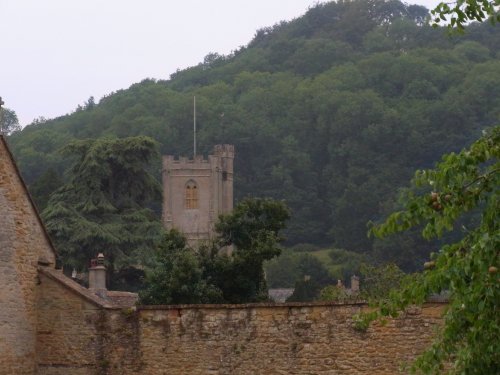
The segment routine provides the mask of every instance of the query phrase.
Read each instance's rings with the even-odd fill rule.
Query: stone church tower
[[[162,219],[164,227],[168,230],[175,227],[186,236],[190,244],[210,239],[214,231],[214,227],[219,215],[231,212],[233,208],[233,173],[234,145],[215,145],[213,155],[209,155],[207,160],[200,156],[195,156],[193,160],[183,157],[176,160],[170,155],[163,156],[163,168],[162,172],[163,188],[163,206]]]

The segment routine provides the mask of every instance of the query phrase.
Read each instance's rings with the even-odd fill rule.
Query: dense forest
[[[9,141],[21,170],[39,206],[45,207],[49,192],[65,179],[64,172],[71,162],[58,151],[70,141],[80,139],[147,135],[159,142],[161,154],[188,155],[192,154],[192,101],[196,95],[199,147],[206,155],[217,142],[235,144],[235,196],[237,201],[249,196],[269,197],[285,200],[293,213],[285,234],[288,247],[309,245],[349,250],[382,261],[396,261],[405,271],[417,268],[433,247],[411,235],[401,236],[383,244],[367,236],[367,222],[380,220],[398,205],[397,189],[405,186],[415,169],[432,167],[442,154],[459,150],[480,136],[483,130],[498,123],[500,118],[500,28],[482,24],[470,24],[463,36],[450,36],[444,28],[432,28],[426,21],[427,9],[398,1],[354,0],[317,4],[299,18],[259,30],[250,42],[226,57],[212,52],[198,65],[172,74],[168,80],[148,79],[95,101],[92,97],[72,113],[52,120],[39,120],[10,136]],[[161,161],[157,156],[149,171],[159,179]]]

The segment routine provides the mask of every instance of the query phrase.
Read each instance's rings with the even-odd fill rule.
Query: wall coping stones
[[[347,306],[370,307],[366,301],[359,300],[361,301],[347,302],[299,302],[277,303],[258,303],[236,304],[190,304],[168,305],[137,305],[136,310],[167,310],[190,309],[233,309],[256,308],[296,308],[313,307],[334,306],[338,307]],[[424,306],[439,306],[448,304],[448,301],[440,300],[438,301],[431,301],[424,304]]]

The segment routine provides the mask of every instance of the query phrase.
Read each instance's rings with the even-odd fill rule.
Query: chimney
[[[102,290],[106,291],[106,269],[104,265],[104,257],[103,253],[99,253],[96,259],[91,259],[91,266],[89,269],[89,289],[97,291]]]
[[[359,277],[355,275],[352,275],[351,278],[351,289],[352,293],[359,293]]]

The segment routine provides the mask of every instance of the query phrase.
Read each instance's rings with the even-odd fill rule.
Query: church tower
[[[208,160],[196,155],[192,160],[182,156],[177,160],[171,155],[163,156],[162,180],[163,184],[163,206],[162,219],[164,227],[168,230],[175,228],[185,235],[191,245],[212,238],[214,231],[214,227],[219,215],[231,212],[233,208],[233,173],[234,145],[215,145],[212,155],[208,155]]]

